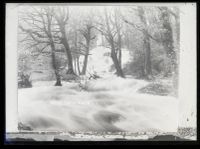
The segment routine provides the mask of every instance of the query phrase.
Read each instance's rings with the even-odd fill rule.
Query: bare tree
[[[78,32],[76,28],[75,27],[74,34],[74,41],[73,39],[74,43],[74,51],[76,51],[74,54],[74,66],[75,66],[74,70],[78,72],[75,72],[80,75],[81,71],[80,70],[79,60],[80,56],[80,52],[81,52],[78,46]]]
[[[140,6],[136,7],[138,8],[132,9],[136,11],[139,17],[141,24],[140,26],[135,24],[135,23],[129,21],[122,16],[123,20],[130,25],[136,29],[142,32],[143,36],[143,41],[144,57],[144,76],[148,79],[150,79],[152,76],[151,59],[151,52],[150,39],[152,39],[158,41],[158,39],[154,38],[149,32],[147,22],[148,21],[146,17],[144,8]]]
[[[120,67],[122,68],[122,61],[121,63],[122,55],[122,31],[121,31],[123,27],[122,25],[121,18],[119,16],[121,15],[120,11],[121,10],[117,8],[115,9],[114,10],[114,21],[115,21],[114,23],[116,28],[117,36],[117,40],[116,45],[117,43],[117,48],[116,52],[117,54]]]
[[[18,26],[22,31],[26,33],[27,35],[22,41],[29,45],[28,49],[32,48],[36,48],[40,49],[40,54],[46,51],[44,50],[48,48],[52,49],[51,50],[52,64],[56,78],[56,81],[55,86],[61,86],[61,80],[59,72],[59,69],[56,63],[56,56],[55,52],[56,52],[55,44],[58,43],[59,43],[56,37],[56,30],[52,30],[53,28],[53,14],[54,12],[52,8],[50,7],[40,7],[39,9],[34,7],[32,7],[32,11],[28,11],[20,17],[20,21],[21,20],[24,22]],[[23,26],[28,26],[28,28],[27,28]]]
[[[124,78],[125,77],[123,71],[122,72],[121,62],[120,51],[121,53],[121,35],[119,31],[120,31],[120,27],[117,23],[119,22],[115,22],[119,20],[117,20],[117,16],[113,17],[111,13],[108,13],[106,8],[105,7],[104,12],[105,15],[103,23],[99,22],[98,21],[98,25],[97,30],[98,30],[102,33],[109,44],[109,48],[111,49],[111,57],[113,61],[116,71],[117,75]],[[116,42],[116,35],[118,35],[118,39]],[[118,53],[119,51],[119,56],[117,55]],[[118,43],[119,41],[120,43]],[[119,59],[120,57],[120,61]],[[114,18],[116,19],[113,19]]]
[[[72,55],[68,41],[67,33],[66,30],[66,26],[68,22],[69,16],[69,12],[68,7],[55,7],[55,11],[54,15],[57,22],[58,28],[61,34],[61,39],[60,37],[61,42],[63,45],[67,54],[68,62],[68,69],[67,74],[70,74],[75,75],[75,73],[73,67],[73,60]]]
[[[81,55],[84,55],[85,57],[85,45],[81,42],[83,42],[83,40],[80,35],[81,34],[77,34],[80,32],[78,27],[76,27],[80,24],[76,22],[76,23],[71,26],[73,26],[71,30],[72,30],[72,31],[71,35],[74,36],[70,38],[71,40],[71,50],[73,59],[74,67],[74,71],[77,72],[75,73],[80,75],[81,73],[80,67],[80,63],[79,60]]]
[[[143,7],[138,7],[138,14],[142,23],[144,27],[143,30],[143,34],[144,38],[143,40],[145,57],[144,60],[145,60],[144,65],[144,72],[147,79],[150,79],[152,74],[151,63],[151,52],[150,39],[148,35],[149,33],[147,24],[147,20],[145,15],[145,11]]]
[[[91,17],[87,20],[84,20],[84,27],[79,30],[80,32],[83,36],[85,40],[85,45],[84,43],[80,43],[85,47],[85,56],[83,64],[83,66],[81,74],[84,75],[85,75],[87,68],[88,59],[89,53],[91,46],[91,42],[96,36],[95,37],[92,33],[92,29],[94,28],[93,23],[93,21]]]

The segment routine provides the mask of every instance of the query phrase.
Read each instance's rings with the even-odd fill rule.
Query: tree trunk
[[[165,48],[167,56],[170,60],[171,64],[170,74],[172,77],[174,73],[177,73],[177,58],[175,48],[177,46],[173,45],[175,44],[174,38],[175,39],[173,35],[173,26],[171,22],[170,21],[170,15],[167,8],[164,7],[162,11],[163,24],[163,28],[167,30],[166,31],[163,36],[164,36],[163,45]],[[178,39],[180,38],[178,37],[177,37]]]
[[[76,57],[74,57],[73,62],[74,71],[77,75],[77,68],[76,65],[77,67],[76,62]]]
[[[56,81],[55,86],[62,86],[61,81],[60,74],[59,74],[56,62],[55,49],[54,43],[51,43],[52,55],[51,53],[52,60],[52,64],[56,78]]]
[[[118,59],[120,67],[122,67],[121,60],[122,55],[121,50],[121,39],[120,30],[118,30]]]
[[[80,75],[81,74],[79,62],[79,55],[76,60],[77,64],[78,74]]]
[[[61,81],[61,80],[58,68],[56,67],[58,67],[56,62],[55,47],[54,41],[52,36],[51,29],[51,21],[49,13],[47,16],[48,23],[48,27],[47,25],[48,29],[48,35],[50,43],[51,49],[52,55],[51,53],[52,59],[52,64],[56,78],[56,81],[55,86],[62,86]]]
[[[73,61],[71,52],[67,41],[66,40],[68,39],[64,38],[62,41],[63,44],[65,48],[67,54],[68,64],[68,70],[66,74],[71,74],[75,75],[75,73],[73,67]]]
[[[122,69],[120,65],[118,57],[117,58],[116,48],[114,44],[115,40],[114,42],[114,36],[112,34],[110,27],[109,19],[106,9],[105,10],[106,25],[107,27],[108,37],[107,39],[111,47],[111,57],[113,61],[116,71],[117,75],[123,78],[125,78],[124,74],[123,73]],[[118,32],[118,36],[120,36],[120,38],[121,38],[119,30],[118,30],[119,28],[117,27]],[[120,45],[121,47],[121,42]],[[118,46],[117,48],[119,48]]]
[[[173,28],[174,40],[175,41],[174,44],[175,46],[173,47],[176,47],[176,67],[175,71],[174,84],[174,88],[177,89],[178,89],[179,83],[179,78],[178,80],[179,74],[179,65],[180,57],[179,59],[180,53],[180,13],[179,8],[176,8],[176,11],[175,9],[177,16],[175,19],[175,28]],[[177,91],[177,95],[178,97],[178,93]]]
[[[125,77],[119,63],[116,52],[115,51],[114,46],[111,50],[111,57],[113,61],[115,68],[117,72],[117,75],[123,78],[125,78]]]
[[[146,78],[147,79],[151,79],[152,74],[151,61],[151,53],[150,40],[148,36],[144,34],[145,38],[144,36],[144,47],[145,55],[144,70],[144,74]]]
[[[75,75],[73,67],[73,61],[72,56],[68,42],[66,35],[65,27],[65,23],[61,20],[58,18],[57,19],[57,20],[62,36],[61,42],[65,48],[66,54],[67,54],[68,64],[68,69],[66,73],[67,74],[71,74]]]
[[[121,58],[122,60],[122,53],[120,48],[119,50],[119,57],[118,58],[120,67],[122,68],[122,63]]]
[[[138,10],[140,19],[144,26],[143,34],[144,38],[144,57],[145,55],[144,64],[144,74],[146,78],[147,79],[151,79],[152,75],[151,62],[151,51],[150,40],[148,35],[148,31],[147,20],[145,14],[144,8],[142,7],[138,7]]]
[[[180,31],[179,14],[179,10],[176,10],[176,16],[172,15],[170,11],[167,7],[162,7],[161,12],[161,18],[163,21],[162,27],[166,30],[163,35],[163,45],[166,51],[166,54],[168,58],[170,61],[170,65],[171,65],[169,74],[173,79],[173,83],[174,89],[178,89],[178,66],[179,54],[178,54],[180,46]],[[175,21],[172,20],[171,17],[175,17]]]
[[[56,75],[56,81],[55,86],[62,86],[61,81],[60,75]]]
[[[117,15],[119,12],[120,14],[120,11],[116,9],[115,10],[115,22],[117,33],[118,40],[117,41],[117,46],[118,60],[120,68],[122,68],[121,60],[122,56],[120,55],[122,55],[121,51],[122,45],[122,39],[121,34],[120,21]]]
[[[87,45],[86,51],[86,55],[85,55],[83,67],[82,72],[81,74],[84,75],[86,74],[87,67],[88,57],[90,44],[90,40],[87,40],[87,44],[86,47]]]
[[[101,33],[101,46],[105,46],[104,37],[103,33]]]
[[[89,54],[85,55],[83,67],[81,74],[84,75],[86,74],[87,65],[88,59],[88,55]]]

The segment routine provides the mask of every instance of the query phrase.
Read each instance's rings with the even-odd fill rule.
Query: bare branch
[[[36,39],[39,38],[47,38],[47,37],[36,32],[31,30],[32,29],[24,29],[20,24],[19,28],[23,31],[29,34],[32,39],[39,43],[49,43],[49,41],[43,41],[40,39]],[[35,34],[37,37],[34,37]]]
[[[143,29],[139,28],[140,27],[131,22],[126,20],[126,19],[123,18],[124,22],[130,25],[138,30],[142,32],[148,36],[152,39],[159,43],[162,42],[160,40],[155,38],[146,31],[148,30],[146,30],[142,28]]]
[[[102,33],[104,36],[108,36],[108,33],[102,29],[100,29],[97,27],[95,27],[95,29]]]
[[[38,55],[36,55],[35,59],[37,59],[43,52],[44,54],[44,50],[50,45],[48,43],[47,45],[43,47]]]
[[[70,52],[83,55],[93,55],[88,53],[88,54],[82,52],[74,51],[73,50]]]

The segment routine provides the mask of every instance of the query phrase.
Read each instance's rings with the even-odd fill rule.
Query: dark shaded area
[[[94,120],[106,131],[114,132],[118,132],[122,131],[121,129],[115,126],[114,125],[115,122],[119,121],[124,118],[123,116],[117,113],[115,113],[107,111],[100,111],[94,115]]]
[[[116,141],[191,141],[193,140],[181,138],[177,136],[171,135],[158,135],[152,138],[150,138],[146,140],[139,139],[135,140],[130,140],[123,138],[117,138],[113,140]]]
[[[71,72],[67,71],[66,74],[64,74],[61,76],[62,80],[69,82],[71,82],[76,81],[80,79],[80,77],[74,73],[74,74]],[[71,75],[71,73],[72,73],[72,74]]]
[[[68,140],[63,140],[56,138],[55,137],[53,141],[58,141],[60,142],[65,141],[70,141]]]
[[[30,75],[22,73],[21,73],[19,78],[18,81],[18,88],[31,88],[32,86],[32,84],[30,80]]]
[[[61,77],[57,78],[57,80],[55,84],[55,86],[62,86],[60,78]]]
[[[27,130],[32,131],[33,129],[31,127],[24,124],[20,122],[18,124],[18,130]]]
[[[6,142],[7,143],[9,144],[9,142],[16,141],[37,141],[31,138],[9,138],[11,139],[7,139]]]
[[[193,140],[181,138],[177,136],[171,135],[158,135],[152,138],[150,138],[146,140],[139,139],[135,140],[130,140],[123,138],[116,138],[112,140],[114,141],[129,141],[127,142],[134,141],[191,141]],[[31,138],[11,138],[6,140],[6,144],[14,144],[16,143],[17,145],[17,142],[33,142],[37,141]],[[64,140],[56,138],[55,137],[53,141],[66,142],[70,141],[68,140]],[[109,140],[108,142],[110,142]]]
[[[95,120],[99,121],[103,121],[107,123],[114,123],[120,120],[122,117],[120,114],[107,111],[101,111],[99,112],[95,115],[94,116]]]
[[[114,141],[129,141],[127,139],[123,138],[118,138],[114,139]]]
[[[177,136],[171,135],[158,135],[156,136],[147,140],[152,141],[191,141],[193,140],[181,138]]]
[[[47,129],[53,126],[63,127],[63,125],[58,122],[54,119],[50,117],[32,117],[32,119],[31,119],[27,122],[33,129],[37,128],[42,129]]]
[[[72,115],[71,118],[71,120],[72,118],[75,123],[76,121],[76,125],[79,126],[77,127],[81,129],[81,131],[95,131],[95,128],[93,124],[86,118],[80,117],[81,116]]]
[[[171,88],[170,86],[156,83],[151,83],[153,84],[150,84],[138,90],[139,93],[143,93],[156,95],[165,96],[169,95],[171,92]]]
[[[89,80],[93,79],[97,80],[95,79],[101,78],[99,75],[95,74],[90,74]]]

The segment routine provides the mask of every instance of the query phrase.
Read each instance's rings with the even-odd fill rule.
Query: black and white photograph
[[[6,3],[5,55],[6,65],[6,144],[23,141],[39,142],[93,141],[197,141],[197,114],[196,67],[197,48],[196,19],[196,3]]]

